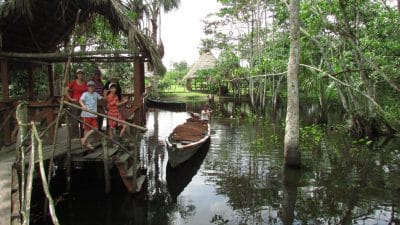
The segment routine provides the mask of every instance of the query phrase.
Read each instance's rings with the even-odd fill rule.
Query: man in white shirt
[[[208,104],[206,104],[203,108],[203,110],[201,112],[201,120],[209,121],[211,116],[212,111],[210,109]]]

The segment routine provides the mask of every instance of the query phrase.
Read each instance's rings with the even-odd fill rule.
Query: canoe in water
[[[208,121],[197,120],[193,119],[188,119],[184,124],[177,126],[174,130],[166,139],[166,145],[169,156],[169,163],[172,168],[176,167],[180,164],[186,161],[192,157],[210,138],[210,126]]]

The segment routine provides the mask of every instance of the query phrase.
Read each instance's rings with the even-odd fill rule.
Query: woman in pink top
[[[78,104],[82,94],[88,90],[88,87],[86,82],[84,79],[84,72],[81,68],[76,71],[76,79],[70,82],[66,88],[65,90],[66,96],[67,99],[71,102]],[[78,134],[80,134],[83,132],[75,132],[78,131],[82,131],[82,129],[80,130],[78,121],[77,121],[73,119],[71,122],[71,126],[72,134],[74,138],[80,138]],[[82,111],[75,108],[70,108],[71,113],[74,115],[79,118],[81,113],[81,112]],[[81,123],[81,128],[83,127]]]

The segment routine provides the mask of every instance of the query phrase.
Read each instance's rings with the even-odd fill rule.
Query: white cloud
[[[194,63],[198,57],[198,48],[200,44],[200,39],[204,37],[202,20],[204,20],[207,14],[215,12],[222,6],[215,0],[181,0],[181,4],[178,10],[172,11],[166,14],[162,14],[161,35],[165,49],[165,55],[163,61],[168,68],[172,62],[175,62],[185,60],[190,64]]]

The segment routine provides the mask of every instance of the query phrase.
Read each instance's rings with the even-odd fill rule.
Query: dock
[[[92,142],[95,149],[88,152],[83,149],[79,139],[72,139],[69,146],[67,135],[67,126],[61,126],[58,131],[58,141],[55,147],[54,158],[67,157],[69,152],[71,163],[100,163],[104,165],[105,187],[105,192],[109,194],[111,185],[110,182],[110,175],[109,171],[116,165],[118,169],[122,180],[129,192],[139,192],[147,176],[143,172],[143,168],[140,168],[138,159],[132,156],[137,156],[136,147],[132,146],[128,147],[132,152],[128,152],[115,144],[111,147],[109,142],[105,146],[98,134],[94,135]],[[12,222],[13,218],[20,219],[19,209],[15,210],[15,205],[19,206],[19,202],[12,202],[20,199],[17,194],[13,193],[18,191],[19,186],[15,184],[15,176],[13,182],[13,168],[15,168],[17,151],[15,145],[4,147],[0,152],[0,225],[21,224]],[[45,145],[43,148],[43,161],[49,161],[53,154],[53,145]],[[25,160],[26,166],[28,166],[30,154],[30,150],[25,155]],[[35,164],[39,162],[36,156]],[[37,170],[35,173],[38,174]]]

